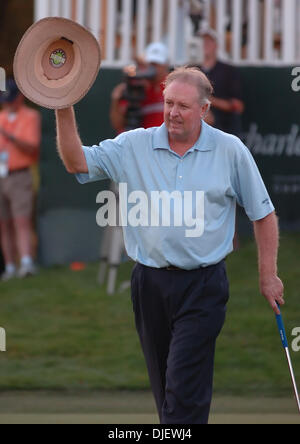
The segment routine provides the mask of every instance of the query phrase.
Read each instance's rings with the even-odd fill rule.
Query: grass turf
[[[16,280],[5,284],[0,282],[0,326],[5,328],[7,336],[7,353],[0,353],[0,390],[68,389],[107,389],[111,390],[124,389],[135,390],[149,388],[147,373],[135,328],[129,290],[108,297],[104,289],[97,284],[98,264],[91,264],[82,272],[72,272],[66,267],[57,267],[41,270],[38,276],[25,281]],[[250,241],[243,241],[241,249],[227,259],[228,272],[231,283],[231,297],[228,307],[227,322],[218,341],[216,359],[215,392],[221,394],[279,396],[288,396],[292,393],[288,369],[272,311],[259,293],[255,244]],[[285,283],[285,295],[287,303],[282,312],[290,345],[293,338],[291,334],[293,328],[300,327],[299,260],[300,234],[282,235],[279,262],[280,276]],[[127,262],[120,267],[119,283],[130,279],[132,264]],[[291,351],[297,381],[300,379],[300,353]]]

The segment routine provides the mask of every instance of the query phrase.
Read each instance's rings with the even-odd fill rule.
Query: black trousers
[[[212,400],[214,362],[216,340],[224,324],[229,292],[225,261],[216,265],[192,271],[155,269],[138,264],[134,268],[132,276],[132,298],[136,324],[137,329],[146,361],[152,389],[155,399],[161,424],[207,424]]]

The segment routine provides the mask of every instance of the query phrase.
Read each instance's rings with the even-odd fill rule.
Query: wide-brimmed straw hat
[[[86,28],[71,20],[54,17],[50,17],[41,20],[30,27],[22,38],[15,55],[14,64],[14,74],[16,82],[21,92],[31,101],[43,107],[51,109],[60,109],[69,107],[80,101],[89,91],[96,79],[101,65],[101,51],[98,41]]]

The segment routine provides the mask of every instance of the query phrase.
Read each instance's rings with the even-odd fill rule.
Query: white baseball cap
[[[208,36],[214,40],[218,43],[219,39],[219,35],[218,34],[214,29],[206,27],[203,27],[198,33],[199,36],[201,37]]]
[[[146,50],[145,58],[146,62],[151,63],[156,63],[161,64],[163,65],[168,63],[168,51],[167,47],[163,43],[157,42],[158,43],[153,43],[148,46]]]

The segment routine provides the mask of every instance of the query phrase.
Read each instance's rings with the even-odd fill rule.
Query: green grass
[[[147,373],[135,328],[129,290],[110,296],[97,283],[98,264],[90,264],[85,271],[74,273],[65,266],[42,270],[38,276],[26,281],[15,281],[5,284],[0,283],[0,326],[6,329],[7,336],[7,353],[0,353],[0,390],[67,389],[143,389],[149,387]],[[259,292],[257,275],[256,252],[253,242],[243,241],[240,251],[230,256],[227,262],[228,272],[231,283],[231,297],[228,307],[227,322],[218,341],[215,378],[215,391],[221,394],[279,396],[290,395],[291,387],[288,370],[273,313]],[[289,342],[293,340],[291,332],[294,327],[300,327],[299,268],[300,234],[282,236],[279,262],[280,276],[285,281],[287,303],[283,311]],[[132,263],[127,263],[120,266],[119,283],[130,278]],[[291,350],[296,379],[300,380],[300,353],[295,353]]]

